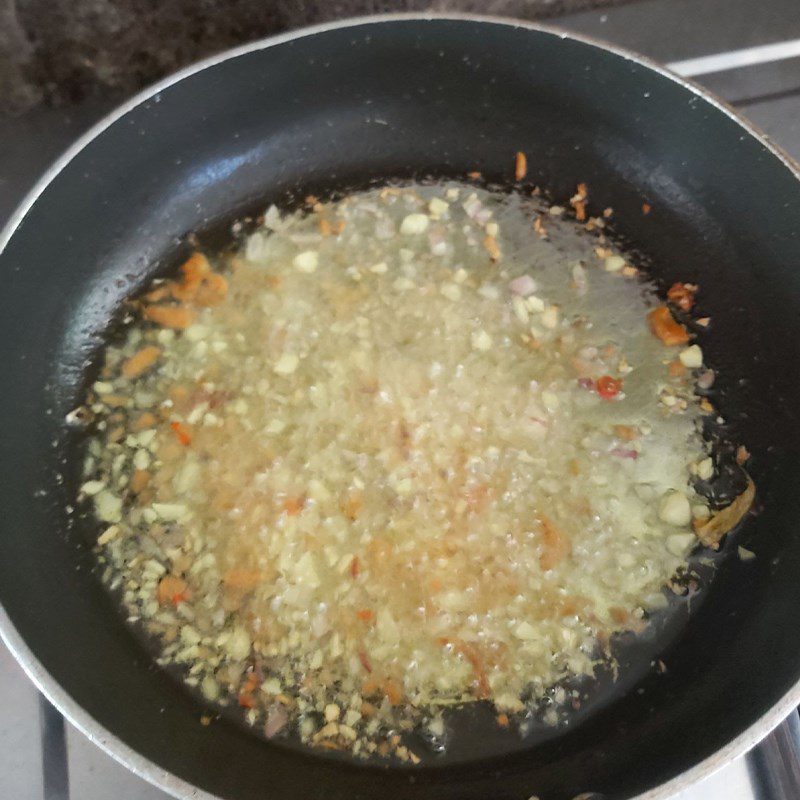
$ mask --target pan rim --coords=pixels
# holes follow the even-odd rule
[[[588,45],[613,54],[656,73],[687,89],[727,116],[781,162],[796,180],[800,181],[800,164],[770,140],[767,134],[724,101],[693,80],[678,75],[662,64],[638,53],[593,37],[569,32],[557,26],[499,16],[463,13],[425,13],[408,12],[357,16],[310,26],[263,38],[220,52],[181,69],[142,90],[115,108],[92,126],[56,159],[22,200],[0,231],[0,256],[33,205],[64,168],[89,144],[113,124],[140,105],[158,96],[160,92],[201,71],[246,54],[329,31],[398,22],[457,21],[525,29]],[[44,667],[20,635],[4,607],[0,603],[0,638],[37,688],[73,726],[108,755],[139,777],[176,798],[203,800],[226,800],[194,785],[161,767],[136,751],[100,724],[72,698]],[[800,705],[800,679],[777,702],[730,742],[697,764],[665,782],[629,800],[664,800],[709,776],[751,749]]]

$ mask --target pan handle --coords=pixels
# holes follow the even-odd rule
[[[753,785],[758,788],[758,800],[797,800],[800,796],[800,717],[795,709],[785,720],[748,753],[746,761]]]

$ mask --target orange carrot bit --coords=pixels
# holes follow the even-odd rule
[[[601,351],[601,355],[605,358],[611,358],[616,354],[617,350],[616,346],[613,344],[608,344],[603,347]]]
[[[540,566],[545,571],[552,569],[570,553],[571,549],[570,543],[566,537],[547,516],[541,514],[540,519],[542,533],[543,551],[540,557]]]
[[[324,217],[320,217],[318,225],[320,234],[324,237],[330,236],[332,232],[332,228],[330,222]]]
[[[562,617],[574,616],[580,613],[584,605],[578,598],[569,597],[562,600],[559,604],[559,612]]]
[[[643,203],[641,208],[642,212],[644,215],[648,215],[650,213],[651,209],[651,205],[647,203]]]
[[[674,319],[668,307],[664,306],[660,306],[652,310],[647,316],[648,321],[652,332],[666,345],[680,345],[689,342],[689,334],[685,327]]]
[[[254,668],[246,674],[245,680],[242,686],[242,691],[248,693],[252,692],[256,689],[260,682],[259,675]]]
[[[475,170],[467,173],[468,178],[476,180],[481,178],[483,174],[479,171]]]
[[[165,283],[157,286],[144,295],[144,300],[149,303],[154,303],[166,299],[171,295],[172,289],[171,283]]]
[[[678,378],[683,376],[686,372],[686,368],[680,360],[676,359],[668,363],[668,373],[670,377]]]
[[[283,511],[289,516],[297,516],[301,512],[305,505],[306,497],[304,496],[286,498],[283,504]]]
[[[253,693],[256,689],[263,678],[260,675],[256,670],[252,670],[246,673],[245,679],[241,685],[238,697],[238,703],[240,707],[250,709],[255,707],[256,703]]]
[[[391,706],[398,706],[403,700],[404,693],[399,683],[391,678],[387,678],[383,685],[383,691]]]
[[[341,502],[340,509],[345,516],[351,521],[355,521],[363,505],[363,493],[357,490],[350,490],[345,499]]]
[[[209,307],[221,304],[227,296],[228,290],[228,282],[223,276],[217,273],[213,273],[201,282],[195,295],[194,299],[195,305]]]
[[[378,711],[377,707],[373,704],[365,700],[361,704],[360,709],[361,715],[367,718],[372,717],[376,715]],[[362,695],[366,696],[370,693],[362,690]]]
[[[693,307],[695,300],[695,294],[698,289],[697,285],[675,282],[667,292],[667,299],[683,311],[688,312]]]
[[[149,305],[143,309],[143,316],[145,320],[153,322],[158,325],[165,328],[180,329],[184,329],[190,326],[194,320],[195,316],[192,310],[183,306]]]
[[[609,610],[612,619],[616,624],[623,625],[627,624],[630,620],[630,615],[628,611],[620,607],[611,607]]]
[[[129,398],[119,394],[107,394],[103,396],[103,400],[106,405],[113,408],[125,407],[129,405]]]
[[[527,160],[525,153],[521,151],[517,151],[515,158],[515,181],[523,181],[527,174],[528,169]]]
[[[313,742],[313,746],[323,749],[334,751],[341,751],[344,749],[343,745],[336,741],[328,739],[324,739],[317,742]],[[388,756],[388,750],[386,754]]]
[[[211,266],[206,256],[196,251],[180,268],[184,281],[200,281],[211,273]]]
[[[350,566],[350,573],[353,578],[357,578],[360,573],[360,560],[356,555],[352,560]]]
[[[541,340],[523,334],[521,337],[522,342],[526,347],[528,349],[535,352],[541,349],[542,344]]]
[[[364,668],[368,673],[372,673],[372,666],[364,650],[359,650],[358,655],[360,662]]]
[[[499,713],[496,719],[498,726],[502,728],[508,728],[510,723],[508,715],[504,713]]]
[[[208,260],[203,254],[196,252],[181,266],[180,271],[182,275],[181,279],[171,282],[171,294],[177,299],[183,301],[192,301],[201,284],[212,272],[211,266]]]
[[[625,425],[614,425],[614,434],[620,439],[624,441],[633,441],[638,437],[638,433],[635,427]]]
[[[360,383],[358,390],[362,394],[377,394],[379,388],[378,382],[373,378]]]
[[[257,587],[261,581],[262,576],[260,571],[256,569],[238,568],[234,568],[225,573],[223,577],[223,582],[227,588],[242,591],[249,591]]]
[[[175,384],[168,389],[168,396],[175,406],[186,403],[188,400],[190,395],[189,390],[184,384]]]
[[[478,699],[485,699],[489,697],[491,692],[487,677],[483,658],[480,651],[476,645],[459,638],[453,639],[446,637],[441,637],[437,640],[441,646],[451,645],[455,652],[469,663],[473,671],[473,692]]]
[[[576,193],[570,200],[570,204],[574,207],[577,221],[582,221],[586,220],[586,203],[588,196],[588,188],[586,183],[578,183]]]
[[[201,281],[174,281],[171,285],[171,291],[172,297],[180,302],[193,302],[196,294],[201,284]]]
[[[150,345],[142,348],[132,356],[123,362],[121,369],[121,373],[125,378],[130,379],[136,378],[154,365],[161,353],[160,348]]]
[[[157,599],[160,604],[165,604],[170,602],[175,605],[187,599],[188,595],[188,586],[182,578],[174,575],[166,575],[159,582],[156,593]]]
[[[138,469],[134,471],[129,484],[129,488],[132,493],[138,495],[148,486],[151,476],[149,472],[145,470]]]
[[[374,697],[381,692],[381,683],[374,677],[369,677],[362,682],[361,693],[364,697]]]
[[[132,425],[132,430],[138,432],[155,426],[158,420],[152,412],[145,411],[136,418]]]
[[[357,618],[362,621],[367,622],[372,621],[375,615],[374,611],[370,609],[361,609],[356,612]]]
[[[177,421],[175,421],[170,424],[171,428],[179,442],[185,446],[189,446],[192,441],[192,437],[188,427]]]
[[[709,402],[707,398],[703,397],[700,401],[699,405],[702,410],[707,413],[716,413],[713,405]]]
[[[392,542],[381,536],[376,536],[367,546],[366,558],[370,565],[377,567],[387,564],[392,555],[394,547]]]
[[[499,260],[501,256],[501,250],[494,236],[488,235],[483,239],[483,246],[489,256],[491,261],[495,262]]]
[[[377,749],[378,755],[384,758],[390,755],[392,748],[391,744],[387,741],[383,741],[378,745]]]
[[[467,504],[468,509],[476,513],[481,513],[492,498],[492,492],[490,487],[485,483],[479,483],[466,491],[464,498]]]

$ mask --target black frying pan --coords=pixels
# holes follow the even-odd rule
[[[0,366],[4,379],[0,471],[0,593],[3,636],[37,683],[71,720],[127,765],[180,797],[356,800],[370,798],[460,800],[564,800],[587,790],[613,797],[663,797],[749,747],[800,700],[800,430],[797,414],[800,385],[800,183],[794,167],[718,102],[640,59],[547,30],[495,20],[375,18],[269,40],[214,59],[140,96],[91,133],[49,173],[0,239]],[[208,246],[220,242],[231,220],[268,202],[330,192],[391,178],[462,175],[477,169],[490,181],[510,182],[515,150],[527,152],[531,179],[563,202],[579,180],[589,182],[593,209],[615,207],[615,234],[639,246],[663,287],[679,279],[701,284],[700,312],[714,321],[701,340],[708,362],[720,370],[715,399],[730,422],[730,437],[752,451],[751,471],[759,490],[758,511],[723,548],[713,582],[686,608],[639,643],[619,642],[625,680],[599,684],[583,715],[570,726],[523,741],[490,727],[480,706],[462,713],[458,738],[449,755],[414,769],[358,764],[263,741],[229,720],[200,726],[201,707],[167,674],[155,668],[95,579],[91,552],[65,510],[74,493],[74,437],[65,434],[64,416],[75,404],[108,324],[123,298],[178,262],[192,231]],[[756,561],[744,563],[735,556],[739,543],[757,552]],[[656,656],[668,666],[664,675],[649,666]]]

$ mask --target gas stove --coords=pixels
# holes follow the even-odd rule
[[[755,9],[751,0],[643,0],[548,21],[573,32],[601,39],[646,54],[714,91],[763,130],[779,146],[800,160],[800,14],[796,0],[762,0]],[[0,797],[12,800],[108,800],[112,795],[127,800],[166,800],[167,795],[128,771],[72,727],[37,691],[4,647],[0,646]],[[0,225],[47,166],[76,137],[119,102],[120,98],[98,97],[64,109],[38,108],[17,119],[0,118]],[[791,787],[800,785],[800,719],[796,711],[754,750],[675,797],[680,800],[798,800]],[[489,3],[486,10],[496,12],[498,3]]]

